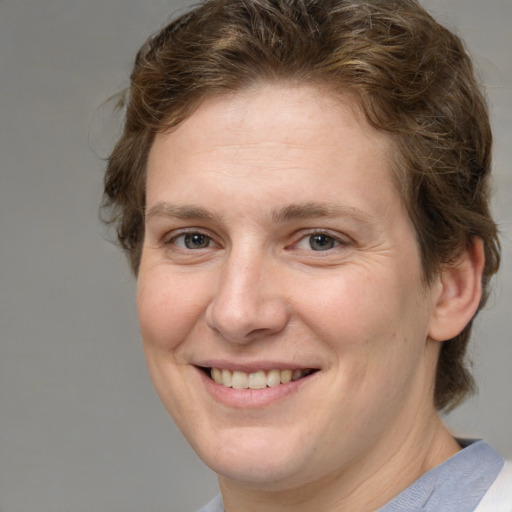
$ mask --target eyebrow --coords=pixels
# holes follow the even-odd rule
[[[146,222],[155,217],[169,217],[184,220],[205,220],[212,221],[218,218],[218,216],[211,212],[201,207],[194,205],[175,205],[165,202],[159,202],[146,211]]]
[[[318,202],[306,202],[304,203],[290,204],[278,210],[273,211],[272,216],[272,220],[277,223],[283,223],[288,221],[313,218],[338,217],[351,217],[357,220],[369,222],[370,216],[365,212],[358,208],[350,206]]]
[[[303,203],[294,203],[272,211],[271,216],[272,222],[279,223],[286,223],[294,220],[320,218],[350,217],[357,221],[366,222],[370,222],[370,215],[358,208],[350,206],[318,202],[305,202]],[[220,216],[215,213],[196,205],[191,204],[177,205],[165,202],[158,202],[146,212],[146,222],[155,217],[165,217],[176,218],[182,220],[195,220],[220,221]]]

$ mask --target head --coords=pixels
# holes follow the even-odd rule
[[[120,244],[127,253],[133,272],[138,273],[144,237],[147,159],[156,136],[181,125],[207,100],[249,90],[256,85],[267,84],[309,85],[337,97],[352,97],[368,123],[391,140],[391,164],[396,185],[415,230],[425,285],[432,283],[446,265],[477,240],[482,240],[485,256],[481,308],[487,299],[489,279],[499,266],[499,247],[496,228],[489,211],[489,186],[491,135],[485,102],[474,75],[470,59],[458,37],[438,24],[413,0],[214,0],[208,1],[171,23],[146,42],[137,55],[130,86],[123,98],[126,114],[124,131],[110,157],[105,179],[105,204],[116,227]],[[464,362],[471,326],[470,322],[457,336],[443,342],[438,361],[435,388],[435,404],[439,410],[455,405],[472,390],[472,380]]]

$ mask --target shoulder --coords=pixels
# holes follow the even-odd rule
[[[507,461],[504,465],[502,469],[482,499],[475,511],[476,512],[512,512],[512,461]]]
[[[197,511],[198,512],[224,512],[223,503],[220,494],[214,498],[207,504]]]

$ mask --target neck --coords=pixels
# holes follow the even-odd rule
[[[429,417],[418,423],[421,427],[397,435],[396,431],[387,439],[380,439],[370,452],[337,471],[324,476],[317,481],[276,491],[256,489],[246,484],[218,477],[226,512],[234,512],[240,510],[247,512],[309,512],[313,510],[321,510],[327,512],[342,512],[347,511],[370,512],[379,508],[401,492],[426,472],[443,462],[461,449],[458,444],[443,425],[436,412],[432,411]]]

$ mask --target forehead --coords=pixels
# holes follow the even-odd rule
[[[313,219],[330,218],[344,229],[370,236],[375,233],[373,240],[380,243],[385,235],[414,238],[410,218],[405,209],[396,185],[389,161],[391,142],[387,135],[371,127],[359,110],[357,103],[349,97],[336,97],[318,88],[307,86],[282,87],[267,86],[240,93],[211,98],[203,102],[189,118],[175,129],[157,136],[149,154],[146,193],[146,222],[156,217],[216,226],[246,234],[248,228],[269,233],[283,225],[283,220],[298,224],[300,218],[314,224]]]
[[[208,98],[182,123],[171,131],[157,135],[149,153],[146,194],[147,210],[159,202],[194,203],[200,199],[202,205],[220,210],[228,207],[232,213],[237,207],[240,214],[260,206],[268,212],[286,204],[320,202],[365,211],[375,215],[384,215],[390,201],[401,203],[389,161],[391,145],[390,137],[369,125],[354,98],[349,95],[335,95],[322,88],[305,85],[266,84],[241,92]]]
[[[356,98],[347,93],[342,94],[334,93],[325,87],[302,84],[277,83],[273,84],[261,84],[246,90],[206,98],[188,118],[170,131],[157,135],[150,151],[148,162],[149,173],[155,173],[163,160],[173,160],[173,171],[177,173],[194,160],[196,166],[202,160],[211,159],[210,163],[204,162],[209,168],[214,166],[214,158],[224,156],[233,162],[245,162],[248,174],[264,171],[263,158],[270,159],[268,169],[296,156],[302,152],[320,160],[322,155],[339,153],[339,158],[345,160],[349,155],[348,147],[357,145],[359,149],[371,149],[371,154],[388,163],[392,141],[391,137],[369,125]]]

